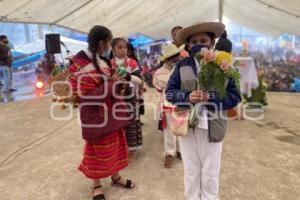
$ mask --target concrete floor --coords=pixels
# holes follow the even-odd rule
[[[48,97],[30,100],[14,102],[0,106],[0,200],[86,200],[91,199],[90,182],[76,169],[82,158],[83,142],[81,138],[80,128],[77,124],[76,111],[70,116],[67,110],[61,110],[56,107],[53,114],[58,117],[72,117],[64,120],[53,120],[50,115],[51,99]],[[267,107],[264,119],[257,121],[230,121],[226,138],[224,144],[221,178],[220,196],[222,200],[300,200],[300,94],[282,94],[270,93],[268,96],[270,105]],[[137,183],[137,188],[130,191],[119,188],[111,188],[108,180],[104,180],[104,189],[107,199],[116,200],[183,200],[183,179],[182,164],[178,159],[173,169],[163,169],[163,145],[162,134],[156,129],[157,125],[153,117],[151,106],[147,106],[147,115],[142,119],[145,124],[143,128],[144,140],[143,149],[131,159],[130,166],[121,173],[125,176],[131,178]],[[147,103],[153,102],[153,98],[147,97]],[[155,92],[150,89],[149,93]]]

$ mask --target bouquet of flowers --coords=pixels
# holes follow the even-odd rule
[[[214,90],[219,94],[221,99],[225,98],[226,90],[226,85],[225,87],[226,80],[230,78],[234,79],[236,85],[239,89],[240,76],[239,72],[233,67],[234,61],[233,57],[231,54],[224,51],[218,51],[208,50],[207,48],[203,48],[201,51],[196,54],[196,58],[201,66],[201,70],[198,75],[198,79],[200,86],[206,89],[210,89]]]

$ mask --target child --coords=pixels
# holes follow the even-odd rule
[[[126,128],[125,130],[128,147],[128,151],[135,151],[141,148],[142,142],[142,134],[140,118],[139,113],[139,103],[138,101],[139,89],[142,85],[142,79],[139,67],[135,60],[127,57],[128,50],[127,42],[122,38],[115,38],[112,42],[113,59],[111,60],[112,66],[115,70],[119,66],[125,66],[127,73],[126,80],[129,81],[129,86],[126,91],[126,102],[132,105],[133,107],[132,113],[134,117]]]
[[[206,22],[200,23],[198,22],[193,25],[182,29],[176,34],[177,39],[181,44],[185,44],[189,51],[190,57],[182,60],[177,64],[169,80],[166,92],[167,98],[171,103],[189,106],[191,104],[200,104],[198,112],[198,122],[195,128],[188,128],[188,134],[179,138],[180,149],[184,166],[184,175],[185,195],[188,200],[219,200],[219,176],[221,163],[222,141],[225,135],[226,129],[226,120],[220,116],[226,116],[226,110],[233,108],[241,101],[240,91],[236,86],[234,80],[229,79],[226,89],[226,94],[224,99],[220,99],[218,94],[214,90],[208,91],[198,90],[197,74],[202,69],[195,56],[203,48],[213,48],[216,38],[221,36],[224,31],[225,27],[222,23],[214,22]],[[211,111],[218,116],[210,116]]]

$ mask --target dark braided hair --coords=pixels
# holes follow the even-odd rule
[[[215,49],[221,51],[225,51],[229,53],[233,52],[232,51],[232,43],[227,37],[227,33],[225,30],[224,32],[220,38],[215,46]]]
[[[127,45],[127,42],[124,38],[118,37],[113,39],[111,45],[113,49],[120,41],[121,41],[125,42]]]
[[[101,73],[100,67],[97,61],[96,55],[99,48],[99,41],[103,41],[105,42],[110,41],[113,37],[111,32],[107,27],[98,25],[95,25],[89,32],[87,41],[88,43],[88,48],[91,52],[93,56],[92,61],[92,62],[96,69],[98,73]],[[103,59],[110,67],[110,63],[109,60],[102,57],[100,58]]]
[[[135,49],[132,44],[128,42],[127,45],[128,53],[128,57],[135,60],[138,64],[139,63],[138,59],[135,53]]]

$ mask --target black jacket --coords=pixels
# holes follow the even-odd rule
[[[11,67],[12,65],[12,60],[13,60],[11,55],[10,48],[0,43],[0,66],[6,66]]]

